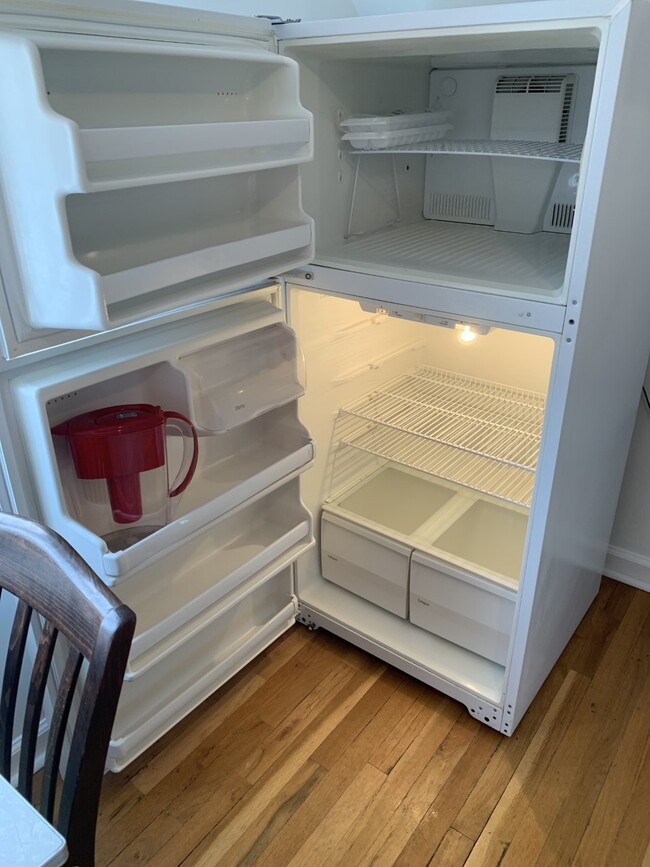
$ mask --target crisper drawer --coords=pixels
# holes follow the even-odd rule
[[[272,580],[251,594],[234,608],[229,609],[207,628],[136,680],[124,683],[108,753],[107,767],[113,771],[120,771],[292,625],[295,620],[296,606],[292,591],[291,570],[285,569]]]
[[[504,666],[507,656],[515,606],[516,594],[515,590],[454,568],[438,558],[416,550],[411,557],[410,578],[410,621],[416,625]]]
[[[325,578],[403,618],[407,618],[409,560],[411,551],[410,547],[324,510],[321,525],[321,545],[322,573]]]

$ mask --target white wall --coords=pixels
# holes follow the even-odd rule
[[[641,396],[634,433],[621,492],[605,570],[607,575],[650,591],[650,411]],[[646,376],[646,389],[650,395],[650,364]]]

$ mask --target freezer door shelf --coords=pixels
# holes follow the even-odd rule
[[[136,612],[138,620],[127,669],[126,680],[136,679],[237,605],[274,577],[314,544],[311,517],[300,503],[298,481],[294,479],[271,493],[263,495],[228,516],[212,530],[183,545],[159,562],[138,572],[119,587],[120,598]]]
[[[29,38],[0,34],[0,109],[7,120],[0,133],[4,196],[19,276],[7,288],[10,304],[34,329],[104,330],[222,295],[309,261],[313,253],[313,222],[302,211],[298,165],[313,157],[312,116],[299,103],[296,63],[266,51],[222,50],[173,45],[92,40],[77,36]]]
[[[110,771],[119,772],[284,632],[294,624],[297,605],[292,593],[292,579],[290,570],[284,570],[271,581],[265,583],[235,607],[227,611],[191,640],[135,681],[124,684],[109,748],[107,766]]]

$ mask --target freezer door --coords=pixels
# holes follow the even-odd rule
[[[66,342],[82,332],[105,331],[206,303],[312,260],[313,222],[302,209],[299,166],[312,158],[312,115],[299,104],[297,63],[276,53],[270,25],[265,21],[207,14],[197,22],[185,10],[125,2],[118,5],[120,16],[115,25],[115,8],[47,6],[47,18],[38,4],[20,4],[23,15],[0,13],[0,110],[4,119],[0,135],[0,257],[7,309],[3,317],[7,356]],[[69,17],[79,10],[82,22]]]

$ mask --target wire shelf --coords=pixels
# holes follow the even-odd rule
[[[456,140],[442,139],[426,142],[378,149],[355,149],[354,154],[395,154],[400,153],[447,154],[485,156],[500,156],[572,163],[580,163],[583,145],[577,144],[550,142],[495,140]]]
[[[398,378],[341,410],[337,434],[339,442],[363,451],[449,480],[521,505],[530,506],[545,403],[543,395],[421,365],[412,373]]]

